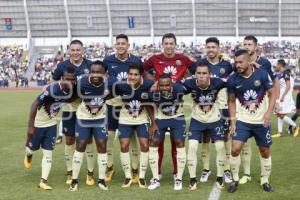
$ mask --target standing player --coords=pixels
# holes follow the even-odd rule
[[[217,154],[216,158],[217,170],[217,175],[216,184],[218,188],[222,189],[224,186],[223,182],[224,168],[225,150],[224,137],[223,122],[221,118],[220,105],[220,91],[226,87],[226,83],[219,78],[215,78],[211,77],[209,64],[201,63],[196,68],[195,74],[196,78],[188,79],[184,81],[184,85],[187,93],[191,93],[193,99],[193,103],[192,118],[190,124],[190,130],[188,154],[188,167],[190,175],[190,190],[195,190],[197,187],[196,173],[197,159],[197,153],[198,145],[203,139],[203,134],[208,133],[211,138],[215,143],[216,150]]]
[[[237,190],[239,182],[239,170],[241,159],[239,155],[245,142],[251,137],[253,136],[255,139],[260,152],[261,172],[261,184],[264,191],[269,192],[273,191],[272,187],[269,183],[269,176],[271,172],[271,160],[270,147],[272,143],[271,132],[271,125],[272,113],[275,105],[276,93],[272,80],[266,71],[259,68],[255,68],[251,63],[250,56],[247,50],[238,50],[235,54],[235,64],[237,73],[232,74],[227,83],[228,89],[228,101],[230,117],[230,134],[233,135],[232,142],[231,158],[230,163],[233,176],[233,181],[228,188],[228,192],[232,193]],[[239,102],[238,107],[236,101],[237,99]]]
[[[193,66],[196,67],[200,64],[206,64],[208,63],[211,76],[213,77],[220,78],[226,82],[233,70],[231,63],[221,58],[220,53],[220,46],[219,48],[220,43],[217,37],[211,37],[206,39],[206,58],[201,59],[197,61]],[[229,163],[231,148],[231,142],[229,138],[228,121],[229,112],[228,114],[227,96],[227,92],[225,88],[220,91],[220,106],[225,137],[225,148],[226,154],[224,166],[225,171],[224,172],[224,179],[226,183],[231,183],[232,179],[230,171],[230,163]],[[200,182],[207,182],[208,178],[211,173],[209,165],[210,157],[210,135],[205,133],[204,133],[203,137],[202,150],[202,154],[203,168],[200,180]]]
[[[103,190],[108,190],[104,179],[107,162],[106,144],[107,138],[107,130],[105,118],[106,116],[106,108],[105,101],[109,93],[108,86],[107,82],[105,81],[106,77],[105,76],[106,72],[102,62],[100,61],[95,61],[91,67],[90,75],[82,77],[78,82],[78,89],[79,95],[82,100],[81,104],[78,107],[76,115],[77,115],[76,129],[76,149],[73,157],[72,174],[72,182],[70,186],[70,191],[78,191],[78,178],[85,150],[90,137],[94,136],[98,154],[98,172],[99,178],[98,183],[98,187]]]
[[[43,152],[43,156],[41,165],[42,169],[41,181],[40,182],[39,187],[45,190],[50,190],[53,188],[48,185],[47,179],[51,169],[52,163],[52,152],[54,148],[56,136],[57,127],[57,117],[59,112],[64,104],[72,99],[73,99],[73,91],[75,91],[75,87],[76,78],[74,74],[75,73],[74,68],[68,67],[64,69],[62,80],[60,82],[49,85],[42,94],[40,94],[36,100],[32,104],[29,118],[28,127],[28,136],[26,144],[24,163],[25,168],[29,169],[32,165],[32,159],[33,153],[41,147]]]
[[[256,37],[252,35],[249,35],[244,38],[244,42],[243,43],[244,47],[248,52],[250,56],[250,63],[256,68],[260,68],[264,70],[268,73],[272,80],[274,84],[274,88],[276,92],[276,96],[278,99],[279,91],[279,82],[274,76],[271,68],[272,68],[271,64],[268,60],[267,58],[257,55],[258,41]],[[251,158],[252,154],[251,145],[251,140],[248,140],[243,147],[241,154],[241,157],[244,170],[244,175],[240,180],[239,184],[244,184],[251,180],[250,172],[251,172],[250,168],[251,164]],[[278,104],[276,104],[276,107],[278,107]]]
[[[186,56],[182,54],[176,53],[176,36],[172,33],[167,33],[162,37],[163,53],[156,55],[154,55],[147,60],[144,64],[145,73],[145,77],[152,80],[156,81],[153,88],[157,88],[157,80],[163,73],[170,74],[173,82],[182,80],[185,76],[189,76],[191,75],[188,70],[194,63]],[[175,142],[171,138],[173,167],[174,181],[176,180],[177,169],[176,146]],[[158,147],[159,155],[159,164],[158,162],[159,170],[159,174],[161,178],[161,169],[164,151],[164,142],[161,142]],[[152,70],[156,71],[155,72],[155,76],[153,76],[148,72]]]
[[[116,37],[116,42],[115,46],[116,52],[115,54],[107,57],[103,61],[106,68],[107,68],[107,72],[110,78],[115,78],[119,82],[127,80],[128,74],[127,75],[129,65],[134,64],[141,64],[142,62],[139,58],[135,56],[128,53],[129,46],[128,35],[121,34]],[[108,110],[108,138],[107,145],[108,161],[106,173],[105,181],[111,181],[112,177],[115,173],[113,165],[113,154],[115,134],[118,127],[120,111],[123,105],[122,101],[120,97],[116,97],[116,98],[109,100],[106,102]],[[130,142],[132,165],[133,183],[138,183],[138,146],[135,134],[131,139],[131,144]]]
[[[63,117],[62,121],[63,125],[63,132],[65,136],[66,143],[65,148],[65,157],[67,169],[67,179],[66,183],[70,184],[72,180],[72,162],[73,156],[75,149],[75,134],[76,114],[76,110],[80,102],[76,101],[71,104],[66,105],[63,109]],[[83,74],[88,74],[90,70],[92,63],[90,60],[83,58],[84,51],[82,42],[79,40],[73,40],[70,44],[69,51],[70,59],[64,61],[59,63],[53,74],[53,80],[57,81],[61,79],[64,69],[68,66],[72,66],[75,70],[75,74],[78,80]],[[87,146],[86,150],[87,160],[87,167],[88,169],[86,183],[88,185],[94,185],[95,182],[93,178],[94,159],[93,154],[92,138]]]
[[[277,138],[282,136],[283,127],[284,123],[285,122],[294,128],[293,134],[295,138],[299,133],[299,128],[296,124],[291,118],[287,116],[288,113],[292,113],[296,110],[295,105],[292,94],[293,82],[291,75],[289,70],[285,69],[286,64],[284,60],[281,59],[277,61],[276,72],[279,72],[279,77],[278,77],[280,84],[279,106],[278,107],[275,111],[277,115],[278,119],[278,133],[271,136],[274,138]]]
[[[174,190],[182,190],[182,177],[184,170],[186,162],[185,139],[185,130],[186,124],[184,115],[183,110],[183,101],[184,89],[182,85],[178,83],[173,84],[170,74],[164,74],[159,77],[158,81],[158,85],[157,92],[151,94],[150,98],[156,104],[155,120],[159,130],[158,132],[154,134],[152,138],[150,138],[149,159],[154,179],[152,180],[151,185],[147,188],[151,190],[158,188],[160,186],[158,168],[158,147],[160,143],[164,141],[166,131],[170,130],[172,140],[175,142],[177,154],[176,156],[178,165],[178,170],[174,186]]]
[[[149,142],[148,125],[149,127],[148,116],[149,116],[152,122],[154,121],[153,110],[151,115],[150,110],[153,108],[149,105],[148,94],[153,84],[153,81],[146,79],[142,78],[143,73],[143,69],[142,65],[130,65],[128,68],[128,77],[127,82],[120,83],[116,84],[115,90],[113,92],[117,95],[121,96],[124,104],[120,112],[119,124],[118,128],[119,132],[120,145],[121,149],[120,155],[121,159],[121,163],[125,174],[125,178],[124,182],[122,186],[124,188],[130,187],[132,183],[132,177],[129,150],[130,139],[136,131],[139,141],[140,145],[140,156],[139,177],[138,182],[140,188],[146,188],[145,175],[147,169],[149,152]],[[153,122],[151,126],[156,125]]]

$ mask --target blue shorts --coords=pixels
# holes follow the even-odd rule
[[[237,121],[236,126],[236,133],[232,138],[233,140],[237,140],[241,141],[245,143],[249,138],[253,136],[255,138],[257,146],[262,147],[267,147],[271,146],[272,142],[271,131],[271,127],[264,127],[263,124],[251,124],[239,121]]]
[[[171,135],[171,137],[175,140],[180,140],[184,141],[185,139],[185,132],[186,124],[184,116],[180,116],[175,118],[169,119],[156,119],[156,122],[159,129],[159,132],[154,135],[155,139],[162,140],[164,140],[165,136],[165,132],[170,131]]]
[[[57,125],[53,125],[53,126],[42,128],[35,127],[34,133],[32,138],[29,139],[28,142],[27,146],[32,150],[35,151],[39,149],[40,149],[40,147],[46,150],[53,150],[55,145],[57,129]]]
[[[193,139],[195,140],[202,141],[202,139],[204,132],[209,132],[211,139],[211,140],[215,141],[220,140],[224,141],[224,133],[222,120],[216,121],[218,122],[208,123],[203,123],[199,121],[192,118],[190,124],[189,132],[190,130],[189,140]]]
[[[221,112],[221,118],[223,125],[224,134],[227,134],[229,131],[229,113],[228,109],[222,109]]]
[[[149,138],[148,130],[149,124],[147,123],[143,124],[137,125],[131,125],[119,124],[118,131],[119,129],[119,137],[120,139],[125,138],[131,138],[134,133],[136,132],[138,137],[141,138]]]
[[[76,116],[76,112],[63,112],[62,115],[63,134],[66,136],[72,136],[74,137],[75,136],[75,132]]]
[[[76,130],[75,135],[77,141],[82,140],[88,140],[92,134],[94,136],[95,140],[106,140],[107,138],[107,129],[105,121],[105,119],[89,120],[81,120],[77,119],[75,130]]]
[[[119,119],[120,111],[122,107],[118,107],[117,105],[117,107],[109,105],[107,105],[107,112],[108,126],[108,130],[114,130],[118,129],[119,121]]]

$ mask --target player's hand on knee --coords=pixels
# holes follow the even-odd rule
[[[235,134],[236,130],[236,125],[232,123],[231,123],[229,127],[229,137],[231,137]]]
[[[149,139],[151,139],[151,141],[154,137],[154,136],[158,131],[158,125],[157,127],[156,123],[152,123],[149,129]]]

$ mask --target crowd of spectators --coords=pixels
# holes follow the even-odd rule
[[[19,84],[23,85],[25,87],[28,82],[28,79],[26,83],[26,78],[24,75],[27,69],[28,65],[28,57],[24,51],[22,46],[12,45],[14,46],[1,46],[0,44],[0,87],[9,87],[13,82],[16,83],[17,88]]]
[[[22,83],[20,84],[24,86],[29,84],[24,75],[27,68],[28,58],[24,58],[22,46],[9,46],[1,47],[0,45],[0,87],[9,86],[10,82]],[[259,54],[268,58],[274,66],[278,59],[285,59],[288,64],[291,68],[295,68],[295,71],[299,71],[299,65],[298,61],[300,57],[299,42],[282,41],[281,45],[274,41],[269,41],[259,45]],[[44,55],[39,57],[35,65],[35,71],[32,77],[32,81],[36,81],[37,85],[40,86],[46,85],[51,79],[52,74],[55,69],[57,64],[61,61],[68,58],[68,53],[59,51],[53,55]],[[93,61],[96,60],[103,60],[105,56],[110,55],[114,53],[114,48],[103,43],[93,43],[85,46],[85,57]],[[205,44],[203,43],[195,45],[191,44],[187,44],[180,42],[177,48],[178,52],[183,53],[188,56],[194,61],[204,56],[205,56]],[[135,45],[134,42],[131,46],[130,52],[135,55],[140,57],[144,61],[154,54],[161,52],[162,47],[161,44],[143,45]],[[223,57],[232,61],[234,53],[237,49],[242,48],[242,42],[225,42],[220,45],[221,52]]]

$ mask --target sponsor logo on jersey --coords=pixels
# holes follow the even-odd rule
[[[119,73],[118,73],[117,77],[118,81],[123,81],[127,79],[128,77],[128,76],[127,72],[121,72]]]
[[[172,75],[176,75],[177,71],[177,69],[173,66],[168,66],[164,69],[164,73],[171,74]]]
[[[133,118],[137,118],[140,113],[141,109],[141,102],[137,100],[133,100],[131,101],[130,101],[128,105],[129,105],[129,109],[128,109],[130,114]]]

